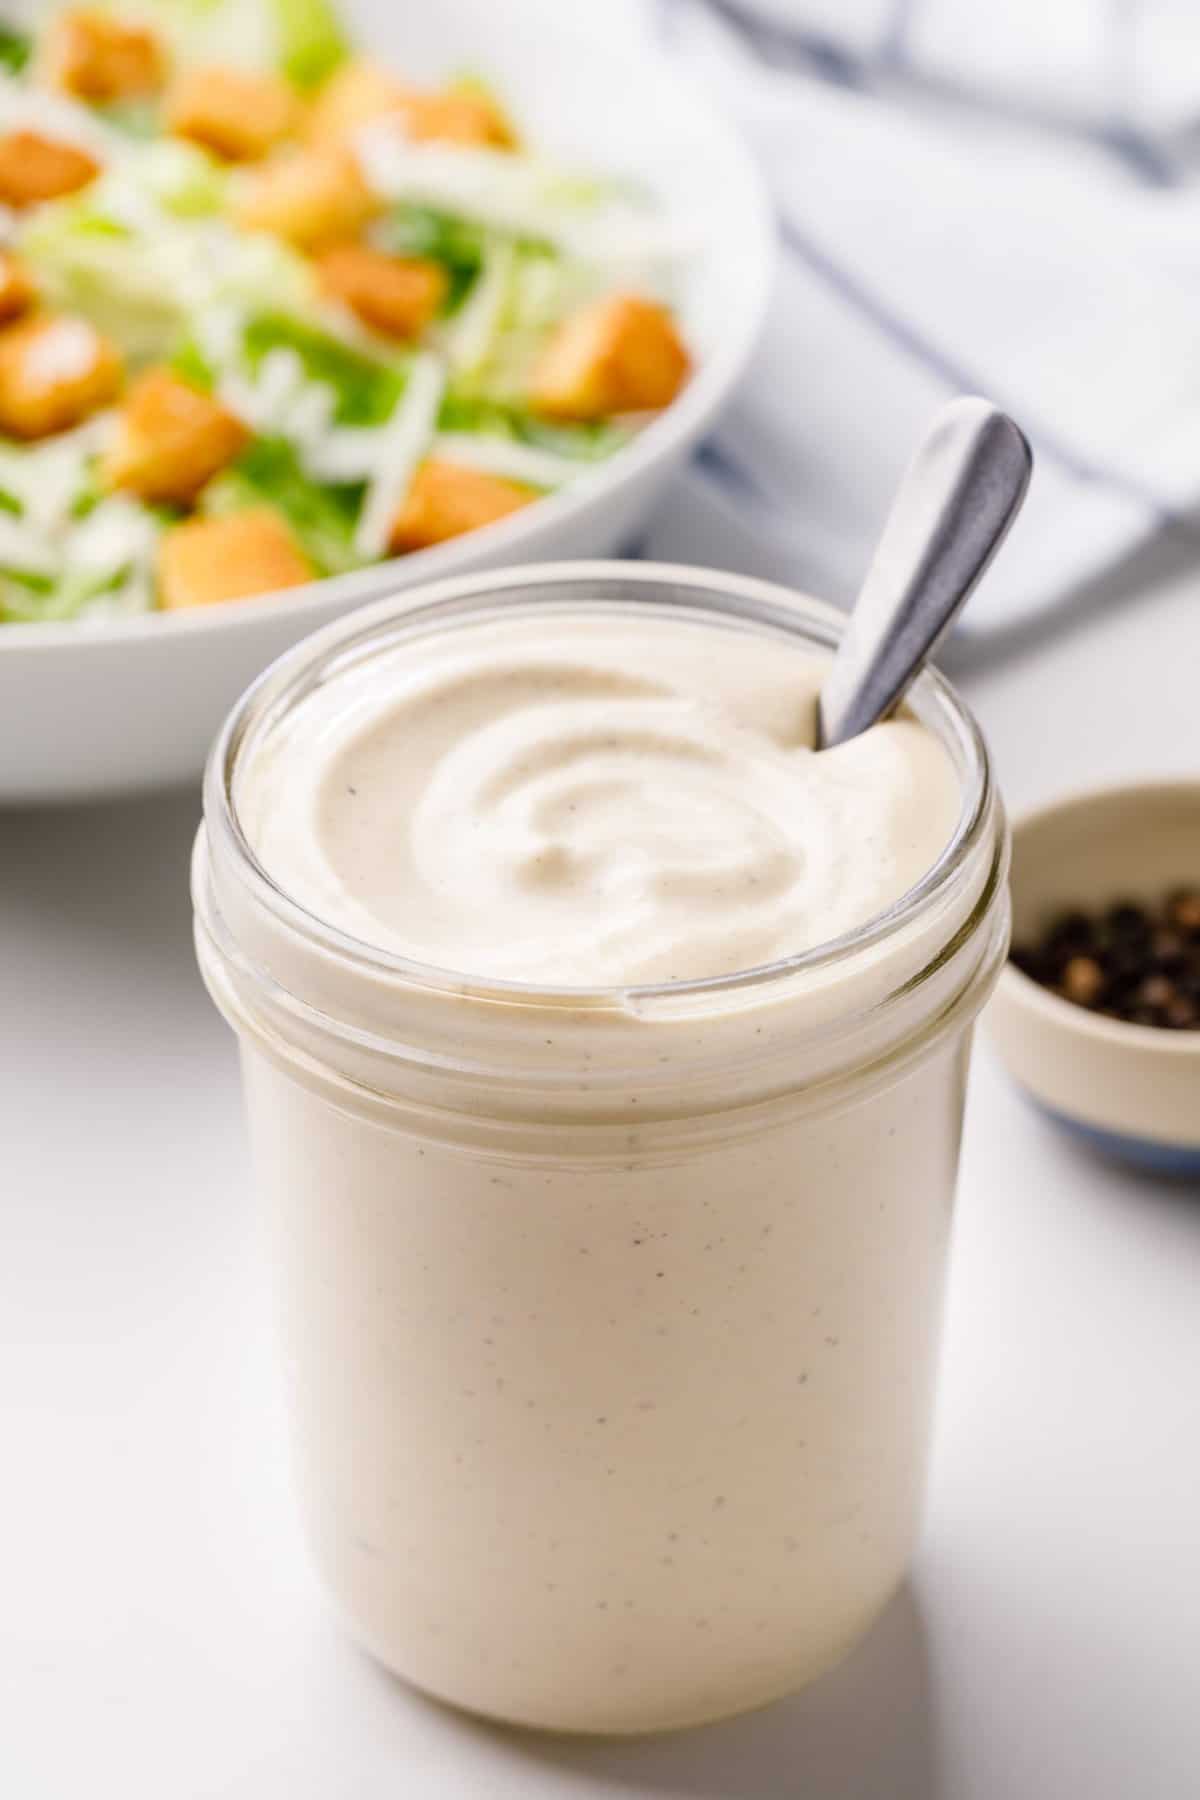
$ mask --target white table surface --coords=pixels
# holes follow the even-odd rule
[[[1200,1192],[1138,1180],[1085,1157],[1030,1114],[983,1051],[973,1076],[927,1537],[909,1588],[851,1662],[800,1697],[751,1718],[669,1739],[612,1745],[545,1741],[480,1726],[420,1700],[377,1670],[341,1638],[307,1568],[290,1505],[264,1274],[247,1171],[232,1041],[202,992],[191,958],[185,864],[198,805],[190,793],[90,810],[0,815],[0,990],[4,1028],[0,1222],[0,1795],[13,1800],[545,1800],[632,1795],[727,1800],[1190,1800],[1200,1792]],[[1073,783],[1131,772],[1197,769],[1200,758],[1200,576],[1175,574],[1122,608],[1103,603],[1072,633],[977,664],[966,678],[1014,806]]]

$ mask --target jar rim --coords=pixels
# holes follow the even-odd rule
[[[205,825],[217,853],[257,901],[285,926],[359,969],[426,990],[526,1006],[654,1010],[656,1003],[717,999],[832,968],[911,926],[939,901],[976,848],[987,827],[993,792],[990,758],[971,711],[937,669],[926,667],[909,689],[905,703],[951,752],[963,788],[956,828],[930,869],[890,906],[848,933],[793,955],[725,974],[679,981],[604,985],[548,984],[478,975],[410,959],[349,934],[301,904],[261,864],[240,822],[234,792],[239,760],[267,730],[312,690],[371,656],[447,624],[470,622],[495,607],[556,608],[650,604],[720,624],[777,632],[821,649],[836,648],[846,622],[836,609],[799,591],[750,577],[686,566],[609,560],[527,565],[463,576],[396,592],[309,635],[267,667],[232,707],[209,754],[203,785]]]

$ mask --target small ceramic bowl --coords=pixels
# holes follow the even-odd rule
[[[1200,1031],[1172,1031],[1098,1016],[1038,985],[1010,963],[1003,973],[987,1015],[992,1039],[1010,1073],[1028,1096],[1059,1123],[1101,1151],[1151,1170],[1200,1177]],[[1034,938],[1054,916],[1075,908],[1098,909],[1127,897],[1144,903],[1158,901],[1174,886],[1200,884],[1200,781],[1180,780],[1097,789],[1072,795],[1025,815],[1013,828],[1012,886],[1015,942]]]

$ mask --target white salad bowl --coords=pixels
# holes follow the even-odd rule
[[[344,0],[343,13],[362,46],[415,80],[438,80],[470,68],[493,82],[531,143],[574,163],[636,179],[653,194],[668,229],[694,245],[683,263],[677,304],[697,368],[678,400],[582,484],[539,500],[510,518],[440,546],[281,593],[185,612],[88,622],[0,625],[0,803],[94,798],[183,782],[199,774],[210,739],[234,699],[260,669],[305,634],[367,600],[429,579],[502,564],[600,556],[629,546],[670,477],[717,416],[749,358],[766,307],[773,262],[773,231],[762,179],[734,133],[649,45],[631,54],[630,39],[606,6],[579,7],[552,0],[443,0],[435,7],[394,7],[385,0]]]

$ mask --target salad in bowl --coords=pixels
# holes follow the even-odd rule
[[[325,0],[134,0],[47,9],[32,30],[0,27],[0,621],[9,626],[113,621],[270,595],[434,547],[511,517],[544,497],[585,487],[686,389],[694,355],[672,303],[690,247],[641,184],[551,159],[527,144],[520,118],[477,71],[418,81],[382,55],[355,48]]]

